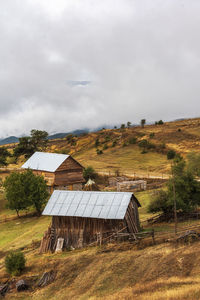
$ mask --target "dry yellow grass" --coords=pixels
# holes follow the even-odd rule
[[[141,154],[141,149],[136,145],[130,145],[123,147],[124,143],[129,142],[130,138],[135,137],[139,140],[146,139],[158,146],[164,143],[168,149],[173,149],[185,156],[191,151],[199,151],[200,147],[200,119],[190,119],[181,121],[164,123],[164,125],[146,125],[143,129],[139,126],[121,131],[120,129],[106,130],[99,132],[86,135],[76,139],[76,146],[70,146],[66,139],[52,140],[49,149],[51,151],[64,151],[66,150],[85,166],[91,165],[100,171],[110,171],[114,173],[117,169],[123,173],[132,174],[137,173],[142,175],[146,175],[149,173],[155,175],[167,174],[170,170],[170,163],[166,158],[166,154],[159,153],[154,151],[150,151],[145,154]],[[97,155],[96,151],[95,142],[98,137],[101,145],[99,147],[101,150],[106,143],[109,149],[103,150],[104,154],[102,155]],[[112,147],[112,143],[117,139],[117,146]],[[150,138],[150,134],[154,133],[154,137]],[[107,143],[105,138],[109,136]]]
[[[36,250],[25,250],[26,257],[28,263],[26,273],[20,277],[38,275],[39,276],[45,271],[52,269],[57,271],[56,279],[53,283],[46,287],[41,289],[35,288],[31,291],[18,294],[14,291],[7,295],[6,299],[35,299],[39,300],[54,299],[62,300],[75,299],[103,299],[107,300],[132,299],[151,299],[155,300],[162,299],[199,299],[200,291],[200,277],[199,273],[200,269],[199,265],[200,261],[200,243],[198,242],[192,245],[175,247],[168,244],[163,244],[139,250],[129,244],[115,245],[108,245],[105,253],[105,249],[94,248],[81,250],[55,255],[47,255],[39,256]],[[0,282],[3,275],[5,270],[0,270]]]

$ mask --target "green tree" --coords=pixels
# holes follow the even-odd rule
[[[41,214],[41,210],[43,205],[46,201],[49,195],[47,190],[47,186],[45,181],[42,176],[34,175],[30,169],[26,171],[21,173],[15,172],[11,173],[5,180],[3,184],[5,191],[7,202],[7,207],[12,210],[15,210],[19,217],[19,211],[21,210],[28,209],[31,205],[35,208],[39,216]]]
[[[167,159],[170,160],[175,158],[176,154],[176,152],[172,149],[168,151],[167,154]]]
[[[125,129],[125,124],[121,124],[121,129]]]
[[[25,267],[25,263],[26,261],[24,255],[21,251],[15,252],[12,251],[6,255],[5,262],[6,271],[10,274],[14,276],[19,275],[23,271]]]
[[[41,151],[45,150],[47,145],[48,139],[48,134],[46,131],[42,131],[33,129],[32,131],[31,129],[31,135],[29,136],[20,138],[19,141],[18,145],[14,148],[14,156],[17,158],[22,155],[25,155],[25,158],[29,158],[33,153],[37,151]]]
[[[100,144],[99,139],[99,138],[97,138],[95,142],[95,146],[97,149]]]
[[[175,190],[176,206],[177,210],[184,212],[188,212],[193,210],[197,208],[200,204],[200,183],[195,179],[193,174],[186,169],[186,163],[182,157],[175,157],[172,167],[172,171],[173,177],[168,180],[167,187],[166,191],[161,190],[151,202],[148,209],[149,211],[154,213],[160,211],[164,213],[172,213],[174,208],[174,188]]]
[[[8,202],[7,205],[8,208],[12,210],[15,210],[18,216],[19,216],[19,211],[22,210],[26,209],[31,205],[26,198],[21,174],[16,172],[12,172],[8,177],[7,176],[3,184],[5,191],[6,198]]]
[[[92,166],[88,166],[88,167],[84,169],[83,174],[84,179],[87,181],[90,179],[95,179],[97,175],[97,174]]]
[[[144,128],[144,126],[146,123],[146,119],[141,119],[141,123],[140,121],[141,125],[141,127]]]
[[[46,183],[46,182],[43,176],[35,175],[34,174],[31,170],[27,170],[21,174],[26,200],[27,198],[27,203],[30,203],[35,209],[38,215],[40,215],[42,210],[43,205],[45,204],[47,199],[49,195],[48,190]]]
[[[131,126],[131,122],[129,120],[127,123],[127,128],[130,128]]]
[[[48,141],[48,133],[45,131],[38,130],[34,129],[32,129],[31,132],[31,143],[34,147],[34,150],[37,151],[42,151],[46,149]]]
[[[190,152],[187,156],[188,163],[187,165],[188,171],[192,172],[194,175],[200,177],[200,153]]]
[[[10,155],[11,156],[8,150],[4,147],[0,147],[0,166],[5,166],[9,163],[7,163],[7,159]]]
[[[146,153],[148,148],[150,147],[148,146],[149,144],[148,140],[144,139],[142,140],[138,143],[138,146],[142,149],[142,153]]]

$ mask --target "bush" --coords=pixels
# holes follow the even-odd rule
[[[95,142],[95,147],[97,148],[100,144],[98,137]]]
[[[157,121],[156,120],[155,125],[163,125],[165,123],[161,120]]]
[[[6,256],[5,260],[5,264],[6,270],[9,274],[16,276],[14,275],[18,275],[24,270],[25,266],[25,258],[23,253],[21,252],[11,252]]]
[[[171,212],[173,208],[173,203],[170,205],[169,206],[168,199],[168,195],[166,191],[162,190],[156,192],[153,199],[148,206],[148,212],[151,213],[163,212],[166,213],[169,211]]]
[[[117,141],[115,139],[112,144],[112,147],[115,147],[117,145]]]
[[[84,169],[83,174],[84,179],[87,181],[89,179],[95,179],[96,175],[97,175],[95,171],[92,166],[88,166],[88,167]]]
[[[170,149],[167,153],[167,158],[168,160],[173,159],[175,158],[176,154],[176,152],[175,151],[171,149],[171,151]]]
[[[99,155],[103,154],[103,151],[99,149],[96,150],[97,155]]]
[[[107,150],[108,149],[108,145],[106,143],[103,147],[103,150]]]
[[[155,133],[150,133],[149,136],[151,138],[153,138],[155,135]]]
[[[129,145],[127,144],[129,143],[125,142],[123,143],[123,147],[125,147]]]
[[[168,180],[166,187],[167,187],[166,191],[162,189],[152,200],[149,206],[148,211],[154,213],[160,211],[165,214],[169,213],[173,213],[174,205],[174,193],[175,191],[176,207],[177,211],[185,212],[189,212],[193,211],[199,207],[200,203],[200,184],[195,178],[193,174],[187,171],[185,160],[181,157],[177,158],[176,155],[172,167],[172,171],[173,177]]]
[[[135,137],[133,137],[129,139],[129,144],[136,144],[137,140],[137,138]]]

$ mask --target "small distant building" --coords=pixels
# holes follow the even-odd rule
[[[74,159],[69,155],[53,153],[41,152],[35,152],[22,166],[21,168],[26,169],[31,169],[34,174],[45,176],[44,177],[51,193],[54,189],[78,190],[82,190],[82,186],[85,181],[83,177],[83,166]]]
[[[117,182],[117,191],[131,191],[129,190],[137,191],[146,190],[147,188],[147,182],[144,180],[136,180],[134,181],[127,181]]]
[[[61,248],[66,249],[71,247],[78,248],[85,246],[97,241],[99,239],[103,242],[104,238],[109,236],[116,232],[137,233],[140,228],[138,209],[141,205],[132,193],[112,192],[86,191],[71,191],[55,190],[51,196],[43,212],[43,215],[52,216],[52,224],[45,233],[41,243],[40,253],[44,253],[49,251],[53,252],[57,249],[61,250]]]

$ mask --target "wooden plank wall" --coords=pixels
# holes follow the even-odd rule
[[[124,220],[107,220],[91,218],[69,217],[64,217],[54,216],[52,219],[52,225],[45,234],[42,240],[40,250],[41,253],[44,253],[48,251],[54,252],[57,244],[58,238],[64,238],[64,248],[66,249],[70,247],[79,248],[87,245],[95,241],[96,241],[98,234],[102,238],[111,234],[125,227],[126,227]]]

